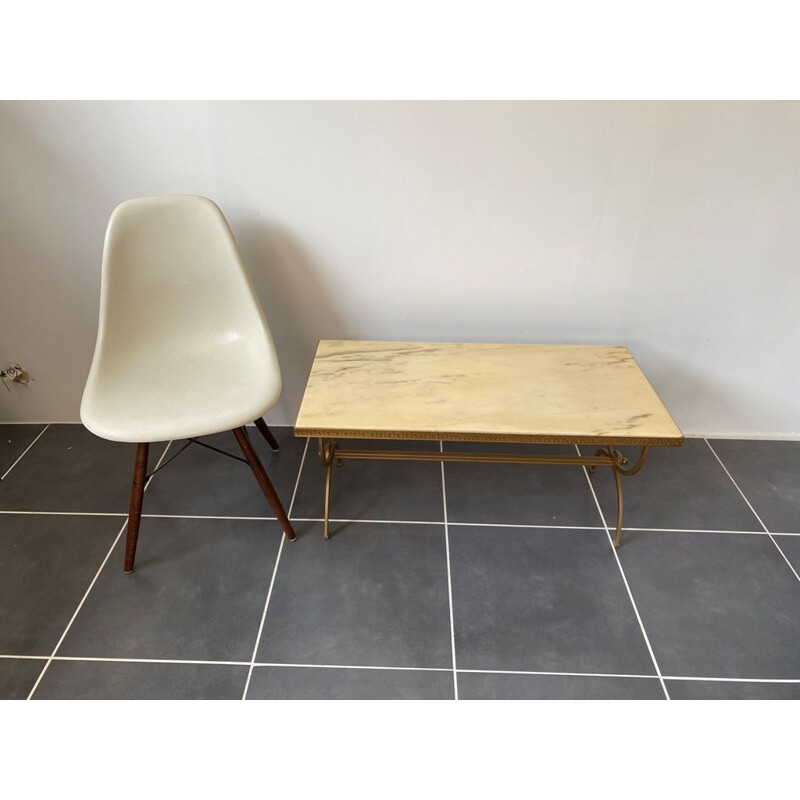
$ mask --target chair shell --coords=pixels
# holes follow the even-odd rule
[[[206,435],[236,428],[261,417],[278,399],[281,389],[280,369],[270,330],[225,218],[219,208],[208,198],[188,196],[134,198],[120,204],[109,218],[103,256],[99,327],[95,352],[81,405],[81,419],[87,428],[100,437],[121,442],[149,442]]]

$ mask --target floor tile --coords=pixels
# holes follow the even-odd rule
[[[116,537],[124,520],[117,517],[0,514],[0,654],[50,655]]]
[[[660,683],[656,674],[610,545],[600,521],[583,469],[568,467],[450,463],[445,468],[449,535],[458,667],[464,669],[610,673],[606,676],[459,672],[460,699],[664,698]],[[320,523],[300,520],[321,517],[324,476],[311,441],[292,513],[299,540],[284,545],[257,657],[258,661],[311,666],[260,666],[253,670],[248,699],[450,699],[454,694],[441,467],[439,463],[350,461],[333,470],[332,518],[394,520],[388,523],[333,522],[331,542],[322,541]],[[250,661],[280,542],[278,524],[269,520],[179,519],[192,516],[273,516],[247,466],[193,445],[148,486],[135,574],[122,574],[122,536],[58,651],[77,660],[52,661],[35,693],[35,698],[241,698],[249,666],[79,660],[90,658]],[[760,525],[704,440],[690,440],[681,448],[653,448],[641,473],[625,480],[626,535],[619,556],[663,674],[695,679],[665,679],[672,699],[800,699],[800,683],[769,683],[768,679],[800,679],[800,583],[767,534],[648,532],[629,528],[760,531]],[[52,424],[0,484],[0,510],[54,512],[50,514],[0,513],[0,654],[24,656],[0,659],[0,699],[26,698],[46,662],[25,655],[49,656],[120,531],[128,505],[135,446],[99,440],[79,425]],[[800,442],[712,440],[711,445],[771,531],[800,533]],[[275,428],[282,450],[274,455],[255,428],[247,431],[288,510],[306,444],[289,427]],[[44,425],[0,425],[0,476],[42,431]],[[612,478],[602,469],[592,479],[609,525],[617,514]],[[800,573],[800,534],[774,536],[793,569]],[[438,449],[438,442],[352,442],[343,444],[359,448]],[[574,453],[574,448],[504,445],[503,450]],[[232,433],[204,439],[239,456]],[[497,451],[498,445],[447,443],[445,449]],[[358,665],[443,668],[439,670],[363,669]],[[166,445],[151,445],[151,470]]]
[[[333,462],[330,515],[334,519],[368,519],[407,521],[442,521],[444,516],[440,462],[346,460],[341,467]],[[322,518],[324,510],[324,488],[326,471],[316,454],[316,442],[312,440],[301,477],[293,515],[302,518]],[[341,446],[349,449],[418,450],[439,450],[439,442],[414,442],[342,440]],[[332,532],[338,529],[334,524]]]
[[[800,575],[800,536],[783,536],[777,535],[774,538],[781,550],[793,567],[796,572]]]
[[[454,698],[453,677],[451,672],[399,670],[335,669],[272,667],[255,667],[248,690],[247,699],[339,700],[450,699]]]
[[[25,700],[45,665],[46,660],[30,659],[0,659],[0,700]]]
[[[582,468],[574,466],[470,463],[449,462],[445,466],[448,520],[453,522],[503,524],[521,524],[586,527],[595,527],[603,525]],[[577,455],[575,448],[570,446],[506,445],[444,442],[445,451],[480,452],[508,452]]]
[[[492,673],[458,673],[459,699],[526,700],[569,699],[603,699],[664,700],[665,696],[659,680],[655,678],[638,678],[579,676],[523,675]]]
[[[119,541],[57,654],[67,656],[113,658],[147,658],[250,661],[281,536],[277,522],[260,520],[209,520],[144,518],[138,541],[135,572],[126,575],[122,569],[124,537]]]
[[[176,700],[181,699],[216,699],[237,700],[241,699],[249,667],[232,665],[168,664],[158,663],[70,661],[53,661],[33,695],[33,699],[77,699],[84,700],[117,699],[121,700],[148,699]]]
[[[0,509],[32,511],[109,513],[128,513],[136,445],[108,441],[95,436],[79,424],[52,424],[0,485]],[[150,468],[152,469],[165,448],[166,443],[153,443],[150,448]]]
[[[327,542],[321,537],[322,524],[297,524],[298,539],[284,547],[257,656],[259,662],[301,664],[418,667],[452,667],[444,526],[354,522],[340,525],[335,536]]]
[[[800,584],[768,536],[744,534],[711,534],[639,532],[638,536],[625,542],[618,552],[663,675],[683,676],[745,678],[800,678]]]
[[[795,700],[800,699],[800,683],[769,683],[747,682],[709,681],[666,681],[671,700]]]
[[[153,478],[145,499],[144,514],[154,514],[217,516],[274,516],[249,466],[198,445],[193,444]],[[280,451],[275,454],[255,427],[248,427],[248,435],[287,512],[291,501],[306,440],[294,438],[292,428],[284,427],[271,428],[280,445]],[[227,432],[201,438],[204,442],[237,456],[243,456],[233,433]],[[181,447],[185,442],[174,442],[169,452]]]
[[[46,425],[40,424],[0,424],[0,477],[4,474],[25,451]]]
[[[772,532],[800,533],[800,483],[797,478],[800,473],[800,441],[769,441],[711,440],[711,444],[719,457],[768,529]]]
[[[613,673],[644,675],[654,674],[654,669],[605,531],[470,527],[450,527],[450,545],[457,665],[462,669]]]
[[[682,447],[656,447],[651,449],[640,472],[633,476],[622,477],[624,500],[624,527],[685,529],[690,530],[762,530],[757,520],[704,441],[700,439],[687,439]],[[609,468],[598,468],[592,479],[608,525],[616,525],[617,508],[614,481]],[[638,456],[639,448],[619,448],[632,462]],[[580,447],[583,454],[593,454],[594,448]]]

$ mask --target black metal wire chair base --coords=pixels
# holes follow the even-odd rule
[[[154,475],[165,467],[178,456],[182,453],[192,444],[196,444],[236,460],[246,464],[248,463],[246,459],[222,450],[202,441],[196,437],[192,437],[187,439],[186,443],[174,454],[145,477],[147,481]]]

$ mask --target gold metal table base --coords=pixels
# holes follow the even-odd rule
[[[324,502],[324,538],[330,539],[329,523],[332,470],[334,459],[340,467],[344,460],[381,460],[494,463],[585,466],[592,474],[596,467],[611,467],[615,481],[617,500],[617,519],[614,546],[620,547],[623,515],[623,499],[621,477],[635,474],[642,468],[649,448],[644,446],[634,464],[628,468],[629,461],[612,445],[606,445],[596,451],[594,456],[550,454],[472,453],[450,452],[390,450],[353,450],[339,448],[336,440],[326,441],[319,437],[318,454],[326,470]]]

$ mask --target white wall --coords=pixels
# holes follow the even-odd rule
[[[268,419],[280,425],[293,422],[318,338],[610,343],[628,345],[686,433],[800,436],[800,341],[797,308],[800,297],[800,103],[617,103],[607,102],[344,103],[0,102],[0,364],[20,360],[37,379],[26,389],[0,390],[0,419],[12,421],[77,421],[81,390],[91,359],[96,329],[102,240],[113,207],[128,197],[172,193],[205,194],[225,212],[258,288],[276,340],[284,376],[284,395]]]

